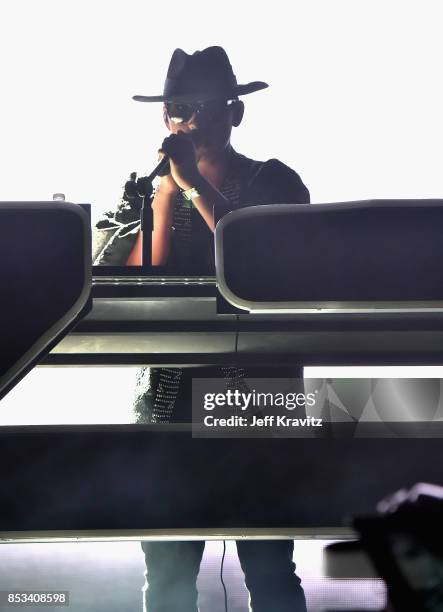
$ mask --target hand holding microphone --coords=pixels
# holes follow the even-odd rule
[[[171,178],[177,187],[183,190],[186,190],[194,186],[200,175],[197,164],[197,156],[192,133],[187,133],[180,131],[178,133],[172,134],[164,139],[159,153],[169,158],[170,174],[167,178]]]
[[[159,151],[161,158],[151,173],[147,176],[136,179],[136,174],[132,173],[130,179],[125,186],[125,192],[130,200],[137,195],[144,197],[150,197],[153,191],[152,182],[157,176],[161,177],[159,190],[169,195],[175,195],[180,189],[185,190],[195,185],[199,172],[197,165],[196,151],[191,134],[187,134],[181,131],[165,138]]]

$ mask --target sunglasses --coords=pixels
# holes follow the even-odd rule
[[[178,124],[190,121],[194,116],[199,118],[199,120],[207,122],[214,121],[225,112],[227,108],[233,104],[236,100],[211,100],[206,102],[196,103],[186,103],[166,102],[165,105],[166,111],[170,120],[174,123]]]

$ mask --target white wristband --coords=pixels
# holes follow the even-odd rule
[[[182,195],[186,200],[191,201],[192,199],[200,196],[200,194],[195,187],[192,187],[182,192]]]

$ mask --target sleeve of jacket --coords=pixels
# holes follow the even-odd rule
[[[92,259],[93,265],[105,265],[124,266],[135,244],[140,228],[140,214],[142,202],[142,198],[138,197],[128,200],[125,193],[119,203],[116,210],[107,212],[101,217],[92,230]]]
[[[248,205],[277,204],[285,204],[310,203],[310,195],[309,191],[297,173],[289,167],[277,159],[270,159],[259,167],[249,183],[246,201]]]

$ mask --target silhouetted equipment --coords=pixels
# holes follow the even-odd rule
[[[222,295],[217,309],[215,280],[209,277],[134,277],[132,270],[96,268],[93,312],[48,356],[47,363],[207,364],[216,363],[289,363],[309,365],[443,364],[443,242],[439,234],[443,223],[443,200],[415,200],[411,201],[375,201],[320,205],[276,205],[244,208],[226,215],[216,227],[217,284]]]
[[[0,217],[1,305],[0,398],[6,394],[32,367],[38,363],[73,326],[81,313],[85,314],[91,286],[91,239],[90,220],[87,212],[77,204],[50,202],[0,202]]]
[[[222,294],[233,302],[223,315],[218,314],[215,278],[135,276],[131,268],[94,270],[93,309],[58,343],[63,326],[52,329],[53,320],[73,322],[87,300],[89,243],[83,216],[73,206],[60,203],[38,204],[28,209],[19,207],[0,247],[4,260],[9,262],[3,280],[2,322],[10,344],[17,335],[33,347],[39,336],[26,333],[31,319],[49,333],[28,364],[28,368],[52,345],[56,345],[42,363],[57,365],[155,365],[258,364],[267,365],[439,364],[443,363],[442,254],[443,201],[424,201],[264,207],[231,213],[216,228],[218,280]],[[9,463],[0,494],[0,531],[151,529],[214,530],[282,529],[287,535],[306,528],[315,530],[338,526],[347,509],[366,514],[384,493],[420,480],[439,481],[443,454],[441,439],[192,439],[189,431],[172,426],[98,426],[0,428],[0,463]],[[12,205],[0,207],[2,231]],[[29,349],[16,347],[16,362]],[[47,321],[47,305],[57,313]]]
[[[224,297],[233,305],[245,311],[257,312],[290,310],[294,312],[328,310],[339,312],[407,312],[430,311],[433,307],[443,312],[443,245],[440,232],[443,222],[443,200],[376,200],[368,201],[315,205],[271,205],[243,208],[226,215],[216,227],[216,261],[219,286]]]

